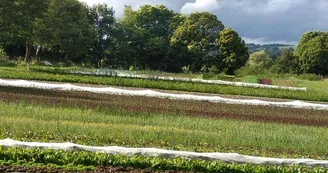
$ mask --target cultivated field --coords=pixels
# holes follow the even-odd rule
[[[238,153],[247,155],[286,158],[308,158],[320,160],[327,160],[328,146],[328,110],[302,109],[283,107],[217,103],[188,100],[177,100],[139,96],[113,95],[86,92],[51,90],[18,87],[0,86],[0,139],[9,138],[22,141],[33,142],[71,142],[84,145],[97,146],[117,146],[146,148],[151,147],[180,151]],[[36,148],[29,149],[0,147],[0,170],[16,169],[57,170],[107,170],[128,171],[132,169],[142,172],[147,168],[151,171],[162,170],[213,172],[325,172],[327,170],[319,165],[313,167],[295,166],[259,165],[228,163],[217,161],[194,160],[179,158],[170,158],[139,156],[130,157],[126,156],[77,151],[47,150]],[[196,92],[200,95],[210,95],[210,93],[231,94],[245,93],[241,95],[268,97],[274,97],[275,102],[282,101],[278,98],[299,99],[324,102],[328,99],[320,90],[310,89],[306,92],[252,88],[242,88],[234,86],[225,86],[209,84],[198,84],[185,82],[119,78],[111,77],[99,77],[50,73],[44,73],[37,71],[25,73],[13,68],[0,69],[0,76],[8,78],[47,80],[70,82],[80,82],[85,84],[103,84],[115,86],[143,87]]]

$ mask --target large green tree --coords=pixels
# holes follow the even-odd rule
[[[190,63],[192,70],[195,71],[199,70],[204,65],[212,65],[215,61],[215,57],[217,57],[218,53],[215,45],[216,39],[220,37],[220,33],[224,28],[224,26],[220,20],[218,20],[217,16],[207,12],[203,12],[201,13],[193,13],[186,19],[184,23],[179,26],[176,30],[171,40],[171,45],[176,46],[184,47],[189,51],[190,60],[186,63]]]
[[[90,60],[92,65],[97,67],[100,68],[107,64],[108,65],[113,63],[113,59],[111,58],[111,54],[113,46],[114,36],[114,32],[116,24],[116,20],[114,16],[114,11],[112,7],[109,7],[105,4],[97,4],[99,5],[95,5],[89,9],[90,11],[90,17],[94,27],[96,34],[96,39],[95,43],[90,51],[90,56],[92,57]]]
[[[172,27],[170,27],[175,15],[173,11],[162,5],[153,6],[149,5],[145,5],[140,7],[136,14],[136,27],[140,28],[144,31],[145,37],[143,50],[144,52],[144,59],[143,64],[144,62],[146,68],[157,70],[163,70],[168,71],[169,69],[168,63],[170,58],[171,58],[168,53],[170,50],[170,42],[169,44],[170,37],[173,33]]]
[[[85,55],[92,46],[96,38],[96,34],[93,25],[93,21],[90,20],[89,11],[88,6],[76,0],[51,0],[49,6],[48,11],[46,12],[44,21],[42,22],[42,26],[41,35],[43,36],[41,40],[42,44],[50,50],[50,51],[55,52],[55,57],[57,61],[65,61],[72,60],[78,62],[80,62],[84,60]]]
[[[143,49],[145,44],[145,29],[136,26],[137,20],[137,12],[133,10],[131,6],[125,6],[124,13],[124,17],[120,19],[115,30],[115,36],[114,34],[115,39],[114,46],[115,51],[113,52],[116,59],[120,67],[125,68],[129,68],[131,65],[135,68],[144,68],[144,64],[143,61],[144,57],[144,53]]]
[[[219,38],[217,38],[216,43],[221,53],[219,59],[218,57],[218,62],[216,62],[218,68],[227,68],[225,69],[228,74],[233,74],[234,71],[244,66],[248,59],[249,58],[248,49],[245,45],[245,42],[239,36],[239,34],[229,27],[228,29],[224,29],[221,33]]]
[[[302,37],[299,43],[295,52],[295,55],[299,57],[299,63],[301,72],[306,73],[312,73],[324,75],[328,74],[328,64],[327,66],[328,60],[328,32],[306,32]]]
[[[143,5],[138,10],[134,11],[131,7],[127,6],[125,7],[124,16],[119,22],[119,26],[120,30],[118,36],[120,44],[118,44],[118,51],[120,55],[126,59],[125,63],[129,63],[137,68],[147,69],[162,70],[168,71],[168,63],[170,58],[169,54],[170,50],[170,45],[169,40],[174,31],[171,26],[171,22],[176,21],[175,15],[176,15],[173,11],[162,5],[155,6],[147,5]]]
[[[1,42],[4,42],[12,44],[16,44],[20,42],[25,42],[26,50],[25,57],[25,61],[29,63],[31,55],[31,50],[33,46],[38,40],[39,25],[39,21],[43,19],[44,13],[47,9],[49,1],[43,0],[2,0],[0,3],[0,38]]]

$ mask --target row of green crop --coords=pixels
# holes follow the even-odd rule
[[[114,77],[87,76],[83,75],[74,75],[64,74],[52,72],[45,72],[39,69],[35,71],[32,69],[29,71],[25,71],[27,70],[16,67],[14,68],[0,68],[0,78],[22,79],[52,81],[65,82],[80,83],[95,84],[117,86],[137,87],[144,88],[148,88],[170,90],[175,90],[195,92],[213,93],[222,94],[240,95],[253,96],[264,97],[281,98],[302,100],[306,100],[328,102],[328,93],[321,92],[313,90],[308,90],[308,92],[298,91],[292,91],[278,90],[268,89],[250,88],[231,86],[227,86],[211,84],[195,83],[190,82],[172,81],[151,80],[143,79],[137,79]]]
[[[272,166],[262,165],[240,164],[229,164],[216,161],[211,161],[183,159],[179,158],[166,159],[159,157],[150,157],[138,156],[130,157],[122,155],[114,155],[103,153],[96,153],[81,151],[75,152],[71,152],[60,150],[51,150],[47,149],[45,150],[37,148],[28,149],[20,148],[6,148],[0,147],[0,165],[8,165],[16,163],[21,165],[46,164],[53,167],[60,166],[64,166],[67,168],[73,169],[77,167],[88,170],[94,170],[96,166],[112,166],[133,167],[139,169],[148,169],[161,171],[162,170],[188,171],[197,172],[239,172],[237,173],[245,172],[249,173],[254,172],[325,172],[328,171],[323,167],[312,168],[297,166]]]
[[[8,87],[0,87],[0,100],[7,102],[16,103],[24,102],[30,104],[37,104],[47,106],[53,106],[60,107],[62,106],[76,108],[74,107],[87,108],[95,110],[100,109],[104,111],[120,111],[120,110],[129,112],[168,113],[182,115],[203,117],[229,119],[279,123],[289,124],[304,125],[319,126],[328,127],[328,110],[299,109],[268,106],[242,105],[238,105],[222,103],[215,103],[194,101],[176,100],[164,99],[158,98],[115,95],[99,94],[90,93],[52,90],[46,90],[30,88]]]
[[[9,138],[26,141],[63,142],[71,142],[81,144],[97,146],[115,145],[131,147],[154,147],[168,149],[195,151],[228,152],[237,152],[242,154],[262,156],[283,157],[326,159],[328,140],[325,136],[328,132],[327,128],[300,126],[281,124],[273,124],[253,122],[213,119],[198,117],[179,116],[170,114],[162,114],[139,112],[141,113],[120,111],[106,111],[99,109],[57,107],[41,106],[28,103],[8,103],[0,102],[0,139]]]

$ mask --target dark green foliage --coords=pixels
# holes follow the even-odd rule
[[[289,49],[283,49],[283,51],[282,56],[281,56],[276,60],[274,65],[271,70],[275,73],[282,74],[288,73],[291,74],[298,74],[300,71],[299,65],[299,61],[298,57],[293,54]]]
[[[303,35],[297,48],[295,52],[295,56],[299,57],[299,61],[300,71],[304,73],[312,73],[324,75],[328,74],[328,65],[327,67],[328,59],[328,32],[308,32]]]
[[[245,65],[249,57],[248,50],[245,44],[244,40],[243,40],[239,37],[238,33],[233,30],[234,29],[228,28],[230,29],[224,29],[221,33],[220,38],[217,39],[216,43],[222,55],[221,55],[220,59],[222,59],[222,61],[215,62],[220,65],[217,66],[222,69],[225,69],[227,74],[233,74],[234,71],[240,68]]]
[[[95,39],[95,34],[94,29],[91,22],[89,18],[89,11],[86,5],[83,4],[76,0],[52,0],[49,5],[48,10],[45,15],[45,18],[42,22],[42,28],[39,30],[42,34],[40,44],[44,44],[48,45],[43,47],[45,50],[52,52],[51,60],[60,61],[67,61],[71,60],[77,62],[83,61],[87,52],[89,47],[91,46]]]
[[[216,49],[215,42],[216,44],[216,39],[220,37],[220,33],[224,28],[224,26],[220,20],[216,16],[212,14],[207,12],[202,13],[192,13],[176,30],[171,40],[171,44],[176,47],[182,48],[188,58],[185,65],[190,65],[192,71],[198,71],[204,66],[210,66],[217,63],[220,60],[216,57],[219,57],[220,52]]]
[[[115,62],[111,54],[112,53],[114,48],[113,45],[115,39],[113,36],[113,34],[115,30],[116,24],[116,20],[114,16],[114,11],[112,7],[109,7],[105,4],[100,4],[89,8],[90,14],[90,19],[92,22],[96,35],[96,40],[92,46],[90,50],[89,48],[87,63],[94,67],[102,68],[103,67],[115,63]]]

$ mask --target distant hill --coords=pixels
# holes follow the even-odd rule
[[[274,47],[272,48],[277,48],[281,49],[286,48],[291,48],[295,49],[296,47],[295,45],[279,44],[266,44],[262,45],[258,44],[251,43],[247,44],[246,45],[251,53],[252,52],[253,52],[265,50]]]

